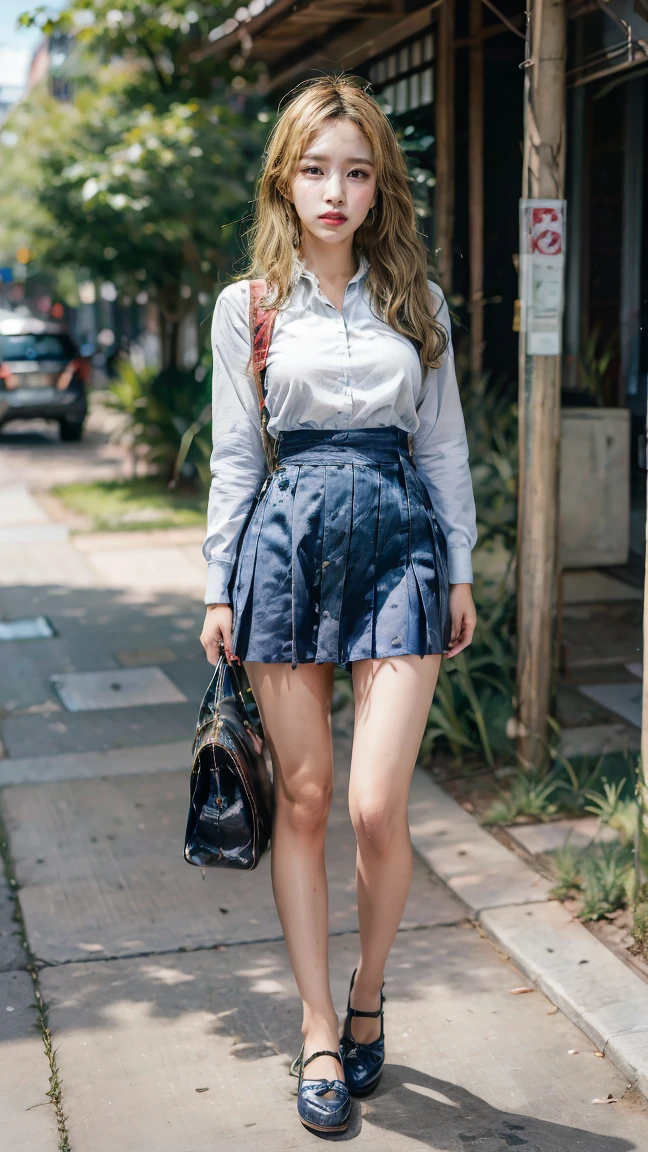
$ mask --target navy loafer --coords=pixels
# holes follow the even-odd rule
[[[381,987],[381,1008],[370,1012],[353,1009],[350,1005],[350,998],[356,974],[355,970],[351,980],[347,1012],[340,1047],[340,1052],[346,1081],[351,1095],[359,1097],[366,1096],[375,1089],[381,1077],[385,1059],[384,1032],[384,995]],[[380,1036],[374,1041],[364,1044],[356,1041],[352,1034],[352,1021],[354,1017],[380,1018],[381,1022]]]
[[[331,1051],[319,1051],[304,1059],[304,1045],[291,1067],[291,1073],[299,1076],[297,1107],[299,1117],[303,1125],[313,1131],[320,1133],[345,1131],[348,1126],[351,1110],[351,1102],[349,1090],[343,1080],[304,1079],[304,1070],[310,1062],[323,1055],[330,1056],[342,1064],[340,1053]]]

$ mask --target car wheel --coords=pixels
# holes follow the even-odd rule
[[[67,442],[80,441],[83,435],[84,425],[83,421],[79,422],[75,422],[60,420],[60,436],[61,440]]]

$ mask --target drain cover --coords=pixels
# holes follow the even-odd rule
[[[65,708],[71,712],[178,703],[186,702],[187,698],[158,666],[95,672],[54,674],[51,680]]]
[[[21,618],[9,621],[0,622],[0,641],[27,640],[41,638],[50,638],[54,636],[55,632],[48,619],[44,616]]]

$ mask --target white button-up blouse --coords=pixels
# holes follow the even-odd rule
[[[450,343],[439,368],[422,371],[415,345],[371,312],[366,282],[368,260],[362,255],[357,273],[348,281],[341,312],[321,293],[318,279],[295,254],[294,288],[288,303],[277,314],[268,356],[265,382],[269,433],[304,428],[341,429],[395,426],[413,434],[414,463],[429,492],[433,508],[447,540],[450,583],[472,582],[471,552],[476,540],[475,508],[468,462],[468,447]],[[229,602],[228,585],[243,524],[266,471],[254,378],[245,373],[250,355],[248,280],[228,284],[217,297],[212,324],[213,368],[213,442],[207,532],[202,551],[209,565],[205,603]],[[428,280],[439,319],[450,335],[449,310],[440,288]]]

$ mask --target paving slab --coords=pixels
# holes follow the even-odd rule
[[[2,725],[2,737],[9,758],[31,758],[46,750],[51,755],[85,752],[92,753],[165,742],[185,741],[189,758],[197,714],[197,707],[195,701],[184,704],[172,704],[162,707],[153,705],[136,708],[115,708],[103,711],[75,713],[60,712],[18,713],[7,716]]]
[[[23,971],[0,973],[0,1115],[1,1119],[0,1148],[3,1152],[55,1152],[59,1147],[54,1106],[46,1095],[49,1088],[49,1068],[41,1035],[37,1028],[37,1016],[31,976]]]
[[[641,729],[642,699],[642,684],[636,681],[629,683],[619,683],[599,684],[580,687],[580,692],[601,705],[620,716],[636,727]]]
[[[550,884],[534,870],[526,865],[478,824],[461,806],[431,780],[425,770],[415,769],[410,796],[409,817],[413,845],[429,866],[464,904],[473,917],[485,908],[547,900]]]
[[[495,908],[481,913],[480,920],[484,927],[510,955],[526,975],[562,1009],[568,1014],[644,1095],[648,1095],[648,985],[593,935],[558,902],[552,901],[542,905],[533,904],[527,907]]]
[[[618,752],[629,753],[640,749],[640,733],[636,728],[623,724],[597,724],[571,727],[562,729],[559,745],[559,750],[563,756],[569,758],[577,756],[593,756],[597,758],[603,753]]]
[[[594,816],[575,819],[566,819],[530,825],[515,825],[506,827],[507,834],[530,854],[536,854],[555,851],[562,848],[567,844],[572,848],[579,849],[585,848],[592,843],[608,842],[618,840],[618,834],[613,828],[601,824]]]
[[[20,586],[59,585],[65,589],[89,587],[97,583],[96,574],[83,556],[73,549],[67,540],[51,539],[45,541],[38,539],[2,543],[2,564],[0,568],[0,586]]]
[[[189,743],[185,740],[180,741],[131,747],[100,752],[88,752],[9,759],[0,759],[0,786],[54,782],[64,780],[74,780],[125,775],[157,774],[176,770],[184,766],[188,771],[190,750]]]
[[[107,587],[150,590],[181,589],[188,595],[203,596],[206,579],[206,564],[201,568],[184,555],[182,549],[170,547],[150,547],[126,551],[121,549],[87,552],[84,557],[100,582]]]
[[[50,678],[66,710],[74,712],[103,710],[114,708],[116,701],[122,707],[136,707],[146,705],[165,705],[186,702],[186,697],[160,668],[148,666],[108,671],[76,673],[56,673]]]
[[[233,947],[214,952],[69,965],[42,971],[42,980],[63,1080],[71,1144],[76,1152],[142,1152],[193,1152],[212,1147],[229,1152],[301,1150],[314,1147],[313,1138],[297,1121],[295,1099],[296,1081],[288,1075],[289,1062],[299,1048],[300,1007],[283,942]],[[559,1014],[552,1016],[542,994],[512,997],[508,989],[520,984],[521,975],[470,927],[400,933],[388,964],[386,987],[387,1063],[379,1089],[366,1103],[354,1102],[351,1125],[345,1137],[377,1152],[500,1150],[519,1147],[530,1152],[626,1152],[648,1146],[648,1120],[645,1109],[629,1100],[604,1108],[591,1100],[622,1097],[627,1083],[608,1061],[597,1059],[583,1034]],[[351,934],[330,941],[332,985],[336,1005],[344,1007],[351,970],[357,961],[357,937]]]
[[[48,516],[31,495],[26,485],[20,484],[3,483],[0,489],[0,527],[31,525],[43,525],[49,522]]]
[[[281,932],[272,897],[269,853],[252,876],[216,869],[201,870],[185,863],[182,852],[189,796],[189,768],[184,771],[4,788],[2,803],[30,946],[38,959],[53,962],[156,952],[281,937]],[[337,932],[357,929],[355,885],[355,841],[342,780],[334,798],[327,848],[331,888],[331,930]],[[455,922],[466,913],[419,859],[404,923],[411,927]]]
[[[6,642],[50,638],[54,637],[54,631],[49,621],[43,615],[34,617],[26,617],[0,622],[0,641]]]
[[[14,917],[15,905],[1,860],[0,861],[0,972],[2,972],[25,967],[25,950],[23,947],[19,927]]]

